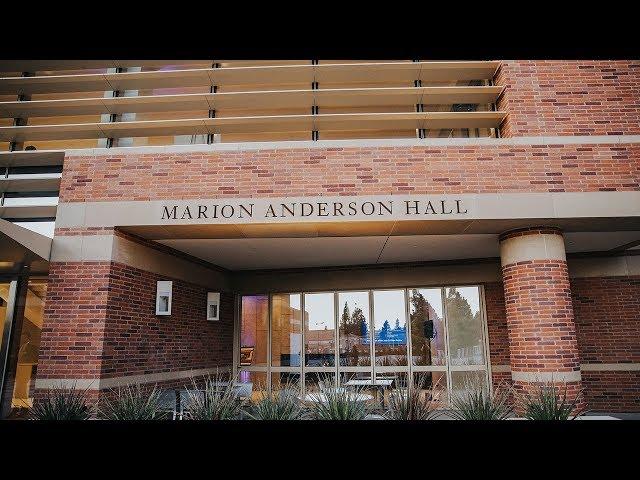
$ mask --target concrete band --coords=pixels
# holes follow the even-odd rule
[[[512,371],[511,374],[513,382],[533,383],[554,382],[581,382],[581,371],[559,372],[532,372]]]
[[[156,373],[155,374],[137,375],[98,379],[64,379],[60,378],[44,379],[36,379],[35,388],[40,389],[56,388],[62,385],[69,388],[73,386],[77,389],[102,390],[137,383],[141,384],[186,379],[193,377],[216,374],[216,372],[225,373],[232,368],[228,366],[220,366],[207,369],[203,369]],[[512,372],[513,381],[521,381],[530,383],[550,381],[552,375],[555,381],[575,382],[580,380],[580,372]],[[585,371],[640,371],[640,363],[633,363],[629,364],[582,364],[581,368]],[[491,369],[492,373],[508,373],[512,371],[510,365],[492,365]],[[567,379],[577,377],[577,380]]]
[[[541,260],[555,260],[566,261],[566,256],[563,236],[556,234],[534,234],[511,237],[501,241],[500,246],[501,266],[509,265],[524,261]]]
[[[139,384],[156,383],[177,380],[189,379],[195,377],[216,374],[218,371],[221,375],[228,372],[233,368],[229,366],[219,366],[210,368],[158,373],[107,378],[87,379],[37,378],[35,384],[35,389],[64,388],[74,388],[80,390],[102,390],[119,387],[132,384]]]
[[[640,371],[640,363],[583,363],[581,366],[581,371],[594,371],[592,372],[600,371],[604,372],[629,371]],[[510,373],[511,369],[510,365],[492,365],[491,368],[492,373]]]
[[[568,136],[523,136],[496,138],[446,138],[408,139],[361,139],[339,140],[293,141],[254,142],[156,146],[100,148],[86,149],[65,149],[66,154],[71,156],[90,155],[100,155],[162,153],[210,152],[229,151],[247,151],[271,149],[319,149],[337,147],[349,147],[408,146],[424,147],[435,146],[482,146],[559,145],[590,144],[629,144],[640,143],[640,135],[598,135]]]
[[[625,191],[621,192],[557,192],[521,193],[445,194],[289,197],[222,198],[136,201],[62,202],[57,207],[56,228],[122,227],[151,226],[160,227],[186,225],[302,224],[307,223],[375,221],[399,222],[404,221],[434,221],[452,223],[466,222],[458,233],[469,232],[473,222],[483,222],[488,225],[494,224],[495,234],[504,231],[504,221],[532,224],[561,222],[569,225],[579,219],[607,219],[615,222],[617,218],[628,218],[629,222],[640,222],[640,191]],[[352,215],[346,215],[344,209],[342,215],[276,216],[266,217],[270,204],[278,210],[281,203],[290,205],[295,202],[299,206],[303,203],[314,205],[319,214],[319,203],[330,205],[341,203],[345,208],[351,201],[360,206],[370,201],[376,208],[381,203],[388,205],[392,202],[392,212],[381,211],[369,216],[360,208]],[[219,211],[228,204],[227,211],[234,210],[236,214],[225,219],[220,212],[215,219],[208,216],[212,214],[213,205],[218,205]],[[253,215],[241,215],[241,204],[247,207],[252,205]],[[206,206],[207,217],[198,215],[200,205]],[[418,209],[408,208],[406,202],[412,207],[418,202]],[[433,211],[427,207],[429,201],[433,205]],[[188,206],[189,216],[184,212]],[[176,215],[173,219],[174,206]]]

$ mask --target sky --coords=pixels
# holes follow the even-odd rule
[[[373,296],[375,329],[377,330],[381,328],[385,320],[389,320],[391,327],[395,327],[396,318],[400,319],[400,326],[405,326],[405,307],[404,290],[374,290]],[[305,309],[309,317],[309,326],[312,330],[328,328],[333,328],[334,297],[333,293],[313,293],[305,295]],[[345,302],[347,302],[351,313],[357,306],[362,309],[365,316],[369,321],[369,303],[367,290],[359,292],[338,292],[338,318],[342,315]],[[438,288],[418,289],[435,310],[439,317],[442,318],[441,290]],[[458,291],[467,299],[474,314],[479,310],[479,296],[477,287],[458,287]],[[292,296],[292,306],[299,309],[299,296]]]

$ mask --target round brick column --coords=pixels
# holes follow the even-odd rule
[[[510,348],[510,358],[512,377],[516,394],[530,390],[538,383],[566,383],[568,396],[573,398],[581,391],[581,375],[564,241],[561,230],[551,227],[534,227],[506,232],[500,236],[500,247],[506,311]]]

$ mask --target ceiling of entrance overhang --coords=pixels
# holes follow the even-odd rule
[[[259,238],[177,239],[157,240],[158,242],[230,270],[243,270],[357,265],[499,257],[498,234],[470,234],[466,235],[429,235],[289,238]],[[571,253],[609,250],[624,246],[633,247],[633,242],[640,240],[640,232],[634,231],[618,232],[572,232],[565,235],[567,251]]]

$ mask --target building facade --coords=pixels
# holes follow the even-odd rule
[[[220,369],[234,368],[253,392],[293,380],[312,391],[326,374],[346,383],[360,379],[425,379],[444,388],[443,399],[470,381],[488,385],[513,384],[518,392],[547,381],[564,382],[572,395],[582,390],[585,404],[594,411],[640,412],[640,61],[272,61],[81,61],[3,62],[0,83],[0,156],[2,204],[0,208],[0,318],[4,318],[2,403],[4,416],[61,383],[88,390],[95,400],[113,387],[134,383],[176,387]]]

